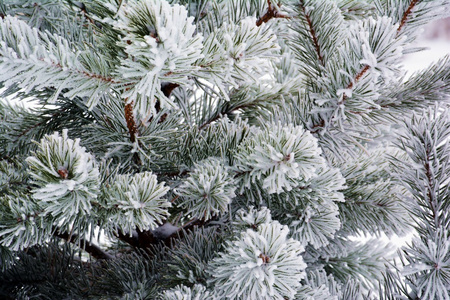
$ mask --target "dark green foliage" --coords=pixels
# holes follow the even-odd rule
[[[173,247],[168,252],[167,260],[163,262],[167,267],[163,273],[167,274],[162,276],[171,284],[166,287],[171,288],[178,284],[183,284],[189,286],[197,284],[207,285],[207,282],[211,275],[206,271],[211,260],[216,256],[219,251],[223,250],[223,243],[226,237],[230,233],[225,231],[224,228],[219,229],[215,226],[203,228],[197,228],[190,232],[182,232],[183,236],[181,240],[176,242]]]
[[[5,299],[12,298],[19,299],[36,297],[39,299],[67,299],[86,298],[90,294],[89,267],[85,267],[89,263],[83,263],[80,256],[67,244],[51,243],[45,246],[37,246],[15,254],[14,265],[0,273],[0,295]]]

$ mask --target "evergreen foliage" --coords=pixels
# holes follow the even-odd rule
[[[404,54],[422,50],[412,45],[423,25],[450,14],[450,0],[16,0],[0,1],[0,96],[5,99],[0,105],[0,299],[213,299],[337,299],[450,299],[450,60],[448,55],[409,77],[400,65]],[[413,232],[413,239],[397,251],[380,237],[385,235],[393,239]],[[6,97],[21,100],[19,104],[8,103]]]

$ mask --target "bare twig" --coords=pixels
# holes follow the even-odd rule
[[[161,90],[166,97],[170,97],[170,96],[172,92],[175,88],[179,87],[179,84],[167,82],[163,82],[161,85]],[[159,100],[157,100],[155,104],[155,109],[157,113],[161,111],[161,105]],[[164,122],[167,117],[167,114],[163,114],[158,121],[158,123],[160,123]],[[150,121],[154,118],[152,116],[149,121]]]
[[[136,136],[138,131],[137,128],[133,113],[133,102],[129,102],[125,99],[126,103],[124,109],[125,118],[130,137],[130,141],[134,143],[136,140]]]
[[[93,257],[97,259],[112,259],[115,257],[114,256],[103,250],[101,248],[94,244],[84,239],[78,239],[78,236],[67,232],[60,233],[56,231],[55,230],[54,236],[58,237],[76,245],[87,252]]]
[[[170,247],[174,245],[173,243],[174,241],[183,237],[185,232],[189,231],[194,229],[194,227],[205,226],[208,222],[200,219],[194,218],[185,224],[169,236],[161,237],[154,234],[152,230],[141,231],[137,230],[137,235],[130,236],[119,231],[116,235],[119,239],[127,243],[133,247],[143,249],[147,249],[151,248],[156,245],[160,244],[164,244]]]
[[[178,195],[174,197],[170,202],[173,203],[181,196]]]
[[[325,126],[325,121],[322,119],[321,119],[319,124],[316,124],[311,127],[310,131],[312,134],[316,133],[322,128]]]
[[[273,6],[271,0],[267,0],[268,6],[266,13],[257,20],[256,23],[257,26],[261,26],[263,23],[267,23],[270,19],[275,18],[286,18],[286,19],[290,18],[289,16],[282,14]]]
[[[354,81],[351,82],[347,85],[346,89],[351,89],[353,88],[355,83],[357,83],[370,68],[370,66],[369,65],[365,65],[361,71],[356,75]],[[338,102],[338,105],[344,104],[347,98],[347,95],[344,93],[342,98],[341,101]]]

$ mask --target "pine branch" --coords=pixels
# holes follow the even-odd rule
[[[388,92],[381,97],[377,104],[382,108],[387,109],[392,112],[403,113],[405,109],[416,110],[421,108],[425,108],[439,101],[445,101],[450,93],[450,87],[447,83],[450,77],[450,64],[449,57],[445,56],[425,69],[414,74],[406,81],[395,86]]]
[[[425,173],[427,181],[426,190],[426,196],[427,196],[430,207],[434,221],[435,230],[436,230],[441,227],[440,226],[439,214],[438,209],[439,209],[436,205],[435,193],[432,189],[436,186],[433,173],[431,170],[431,166],[430,158],[432,154],[433,156],[433,149],[430,149],[428,145],[426,147],[425,159],[427,160],[424,163]]]
[[[286,95],[291,95],[292,92],[296,93],[295,84],[291,81],[287,81],[286,83],[282,83],[272,86],[270,90],[266,90],[264,85],[255,87],[246,85],[240,86],[239,89],[235,89],[231,91],[229,101],[224,100],[216,104],[215,102],[210,109],[211,113],[201,116],[198,129],[202,130],[209,125],[223,117],[230,116],[235,112],[240,111],[245,114],[247,109],[251,112],[257,111],[259,108],[259,112],[264,110],[269,111],[273,110],[274,106],[281,104],[280,100]],[[253,94],[250,99],[248,96],[249,92]],[[246,114],[243,118],[247,118]],[[252,118],[255,116],[251,116],[248,118]]]
[[[402,18],[400,22],[400,24],[397,30],[398,33],[400,33],[400,32],[406,23],[407,20],[415,6],[420,0],[412,0],[406,11],[404,13]]]
[[[0,130],[4,135],[0,140],[0,156],[4,158],[10,156],[28,156],[30,150],[34,149],[36,145],[29,142],[32,140],[39,141],[44,135],[67,128],[71,131],[72,135],[84,132],[84,126],[91,123],[93,121],[91,112],[87,111],[86,106],[80,102],[83,100],[76,98],[72,100],[64,98],[60,95],[56,103],[48,107],[44,104],[43,108],[38,108],[26,109],[20,106],[9,105],[7,104],[0,105],[2,124]],[[25,94],[22,90],[14,94],[16,99],[33,98],[46,99],[54,94],[54,89],[47,88],[41,91],[34,91]]]
[[[67,233],[69,232],[58,233],[60,232],[55,231],[54,236],[58,237],[74,244],[78,246],[82,249],[89,253],[92,256],[97,259],[112,259],[115,257],[107,252],[106,252],[96,245],[84,239],[80,238],[77,237],[79,236],[72,234]]]
[[[43,125],[48,125],[49,120],[52,120],[57,118],[63,114],[64,112],[64,110],[59,110],[49,116],[48,118],[44,118],[41,122],[36,123],[29,127],[24,129],[21,133],[18,134],[18,138],[22,137],[32,130],[39,127]]]
[[[314,46],[317,53],[318,58],[322,66],[324,66],[324,61],[323,56],[322,56],[320,47],[316,33],[316,32],[312,23],[311,19],[309,15],[306,11],[305,4],[303,0],[300,0],[300,6],[305,17],[308,25],[311,36],[312,37]]]
[[[130,140],[133,144],[136,140],[136,136],[138,135],[138,130],[135,118],[133,112],[134,109],[133,102],[129,102],[126,98],[126,102],[124,110],[126,122],[130,137]],[[161,89],[165,96],[169,97],[172,91],[179,86],[179,84],[171,83],[161,83]],[[161,109],[159,101],[156,101],[155,107],[157,114]],[[164,121],[167,115],[163,115],[160,120],[160,122]]]
[[[376,292],[389,248],[377,241],[358,244],[348,240],[349,235],[360,233],[404,234],[413,223],[422,241],[406,248],[406,273],[402,272],[398,280],[410,283],[408,292],[425,291],[416,297],[439,299],[447,295],[449,274],[442,263],[448,260],[449,237],[444,225],[450,222],[445,212],[450,208],[448,178],[450,125],[447,116],[425,128],[414,114],[410,131],[397,145],[374,140],[402,116],[440,101],[449,100],[449,57],[403,81],[400,59],[417,35],[418,27],[440,16],[450,1],[390,0],[371,1],[340,0],[241,0],[227,1],[185,0],[99,1],[44,1],[36,7],[33,1],[13,0],[0,6],[0,96],[38,100],[42,107],[29,109],[0,104],[0,156],[26,159],[27,164],[0,164],[0,268],[28,276],[10,289],[14,297],[87,298],[96,296],[157,299],[208,298],[297,299],[366,298],[365,290]],[[118,242],[114,248],[105,247],[89,236],[88,219],[99,223]],[[395,168],[385,167],[381,155],[396,146],[407,152],[397,156]],[[95,262],[79,265],[72,260],[81,249]],[[0,273],[0,282],[21,277]],[[34,285],[25,280],[35,277],[46,279]],[[378,287],[391,297],[395,289]],[[37,248],[51,240],[54,247]],[[376,155],[364,158],[379,146]],[[0,299],[6,284],[0,284]],[[390,173],[398,171],[398,180]]]
[[[74,50],[69,40],[56,34],[52,34],[48,32],[41,32],[16,18],[8,16],[0,20],[0,38],[8,43],[2,43],[0,50],[0,64],[6,74],[0,74],[0,80],[8,87],[16,84],[20,87],[28,90],[37,90],[45,88],[55,88],[55,93],[49,101],[55,101],[62,89],[68,89],[63,95],[69,99],[86,97],[88,107],[92,109],[103,95],[110,93],[111,87],[114,80],[107,75],[111,73],[111,66],[107,59],[98,52],[93,52],[86,48]]]

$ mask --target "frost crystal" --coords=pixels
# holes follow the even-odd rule
[[[317,170],[316,175],[308,181],[302,182],[298,188],[290,192],[278,195],[272,198],[271,208],[274,210],[274,218],[288,225],[291,231],[291,237],[296,239],[304,243],[308,243],[317,249],[328,244],[330,240],[334,237],[335,232],[340,229],[341,225],[338,206],[335,202],[345,202],[344,194],[339,191],[344,189],[345,180],[338,168],[331,168],[325,167]]]
[[[240,239],[227,244],[226,252],[215,259],[212,264],[211,271],[215,288],[215,292],[220,299],[293,299],[297,289],[300,285],[300,281],[305,275],[306,266],[300,254],[304,250],[300,242],[287,238],[289,228],[275,221],[268,224],[261,224],[256,231],[249,229],[241,234]]]

